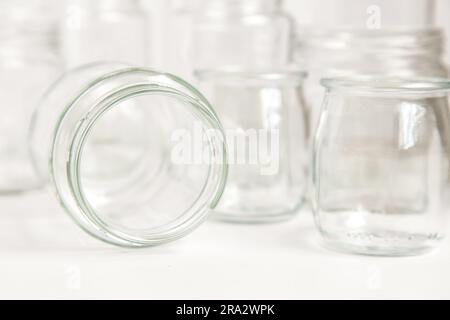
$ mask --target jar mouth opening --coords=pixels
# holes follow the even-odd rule
[[[279,69],[266,69],[248,70],[235,67],[226,67],[224,68],[199,70],[195,71],[195,76],[200,80],[205,81],[222,79],[227,80],[255,80],[279,82],[289,81],[290,82],[302,83],[308,76],[307,72],[293,68]]]
[[[180,207],[175,194],[173,196],[174,207],[158,209],[164,202],[157,197],[158,205],[150,206],[147,197],[144,204],[139,203],[131,208],[123,204],[132,203],[119,193],[115,196],[107,198],[107,209],[102,211],[96,201],[97,193],[91,190],[92,181],[85,179],[86,174],[83,175],[83,164],[86,153],[86,146],[93,132],[110,111],[116,111],[121,103],[126,103],[119,108],[129,108],[128,102],[135,99],[156,97],[173,99],[177,106],[202,123],[204,129],[222,130],[220,123],[210,110],[211,106],[200,97],[198,99],[169,86],[166,87],[151,83],[134,83],[116,88],[96,102],[91,111],[82,118],[77,125],[76,132],[69,142],[70,154],[66,164],[68,175],[67,181],[77,208],[73,211],[73,206],[61,199],[64,206],[78,225],[95,237],[106,242],[125,247],[142,247],[158,245],[173,241],[185,236],[205,221],[211,211],[217,204],[224,190],[227,170],[226,160],[204,164],[202,168],[202,175],[196,181],[186,200],[180,201]],[[121,187],[128,194],[133,194],[135,190],[140,194],[152,193],[147,186],[157,184],[156,189],[161,188],[162,177],[152,180],[154,171],[150,172],[148,177],[142,178],[138,174],[142,172],[131,168],[130,175],[136,176],[138,180],[138,187],[126,181],[125,186],[130,185],[131,191]],[[204,142],[211,158],[226,157],[225,143],[224,139]],[[128,73],[147,73],[151,76],[170,78],[169,74],[162,74],[149,70],[134,68],[129,68],[103,77],[110,80]],[[132,224],[121,224],[123,216],[134,215],[133,208],[137,208],[139,214],[145,213],[150,222],[141,225],[132,219]],[[55,147],[59,140],[64,139],[60,132],[61,123],[54,141],[53,154],[57,152]],[[56,172],[58,165],[52,162],[51,173],[58,190]],[[119,220],[110,220],[110,209],[122,216]],[[143,122],[144,126],[156,126],[161,120],[153,118],[154,123]],[[152,104],[143,104],[141,108],[153,108]],[[102,183],[100,191],[110,191]],[[174,77],[170,80],[185,84],[180,80]],[[149,169],[144,164],[143,169],[146,175]],[[160,212],[164,218],[156,219]],[[76,108],[76,101],[69,108]],[[190,169],[195,164],[188,163]],[[124,177],[129,174],[124,171]],[[157,156],[150,152],[150,156]],[[134,196],[139,200],[140,196]]]
[[[416,94],[437,93],[446,93],[450,92],[450,80],[442,78],[420,78],[412,79],[388,77],[339,77],[337,78],[325,78],[321,80],[321,85],[328,89],[339,89],[351,91],[361,91],[370,93],[371,92],[375,93],[379,92],[392,93],[407,93]]]

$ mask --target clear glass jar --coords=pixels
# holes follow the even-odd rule
[[[282,68],[292,62],[291,53],[293,47],[292,38],[293,24],[291,18],[281,10],[280,0],[193,0],[193,30],[191,55],[194,70],[213,69],[226,66],[238,66],[250,69],[259,69]]]
[[[287,219],[297,212],[303,201],[306,182],[306,165],[308,158],[306,151],[304,109],[302,90],[304,74],[296,71],[264,72],[229,70],[217,70],[215,71],[201,71],[197,73],[202,91],[214,106],[225,128],[229,154],[229,178],[224,195],[216,210],[215,216],[219,219],[234,222],[270,222]]]
[[[305,33],[298,43],[296,54],[296,61],[301,68],[308,71],[308,78],[305,82],[305,97],[310,114],[310,123],[312,134],[316,128],[324,91],[319,79],[326,77],[344,77],[363,76],[386,77],[447,77],[447,70],[443,60],[443,35],[441,30],[430,29],[428,30],[378,30],[320,31]]]
[[[0,0],[0,99],[2,103],[0,109],[2,113],[0,120],[0,193],[22,192],[37,187],[27,147],[27,132],[32,113],[32,108],[46,88],[46,83],[54,80],[61,71],[60,59],[58,53],[56,19],[49,13],[54,1],[38,0],[21,0],[13,1]]]
[[[199,226],[207,217],[210,210],[215,207],[224,187],[227,169],[224,136],[218,119],[208,102],[198,91],[177,77],[148,70],[108,63],[85,66],[70,72],[57,81],[44,97],[35,112],[30,132],[30,145],[36,169],[43,182],[50,180],[62,205],[79,226],[91,235],[112,244],[129,247],[140,247],[156,245],[180,238]]]
[[[120,61],[135,65],[146,65],[149,58],[148,16],[142,8],[138,0],[65,0],[65,10],[61,35],[61,41],[67,68],[73,68],[85,64],[100,61]]]
[[[327,79],[322,82],[327,89],[315,142],[314,161],[314,189],[313,206],[317,225],[327,246],[342,251],[361,254],[395,256],[420,254],[436,248],[444,238],[447,228],[447,216],[449,212],[450,170],[450,122],[448,96],[450,84],[447,80],[416,80],[355,78],[351,79]]]

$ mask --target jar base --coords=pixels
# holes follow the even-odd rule
[[[437,249],[439,245],[443,240],[443,236],[436,234],[430,234],[410,233],[394,231],[382,231],[360,230],[343,233],[322,233],[323,239],[323,245],[328,249],[344,253],[363,255],[369,256],[400,257],[415,256],[427,254]]]
[[[222,222],[234,224],[267,224],[284,222],[292,219],[298,214],[298,210],[292,210],[286,212],[274,214],[261,214],[255,215],[239,213],[229,213],[218,211],[214,211],[212,214],[212,219]]]

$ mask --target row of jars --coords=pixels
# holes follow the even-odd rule
[[[440,62],[441,36],[438,30],[362,33],[351,31],[303,36],[299,42],[293,41],[294,25],[292,19],[281,11],[280,0],[231,1],[225,0],[193,1],[186,15],[195,21],[187,51],[174,49],[167,52],[187,53],[193,65],[185,72],[188,79],[194,70],[201,93],[184,81],[172,75],[120,64],[98,63],[78,68],[62,77],[43,95],[44,87],[58,72],[60,64],[54,49],[59,38],[67,66],[77,65],[117,54],[119,58],[145,61],[147,53],[145,20],[138,9],[137,3],[112,0],[92,1],[69,1],[63,36],[58,38],[51,8],[36,0],[13,7],[17,14],[5,14],[9,28],[5,28],[1,64],[13,74],[4,83],[18,76],[18,83],[1,92],[7,96],[4,141],[2,145],[2,186],[5,191],[18,191],[42,185],[50,179],[64,208],[88,233],[116,245],[145,246],[167,242],[185,235],[203,222],[212,208],[221,219],[240,222],[264,222],[284,219],[295,214],[303,203],[307,184],[308,140],[319,116],[307,116],[320,108],[314,103],[324,95],[316,89],[322,76],[351,76],[386,69],[381,75],[420,77],[446,75]],[[337,113],[321,113],[321,128],[317,136],[313,202],[319,227],[325,238],[353,251],[364,253],[372,242],[380,246],[377,253],[393,255],[428,250],[443,238],[441,215],[435,216],[435,209],[445,208],[446,195],[439,199],[420,183],[426,180],[445,194],[448,181],[436,182],[436,177],[446,171],[445,161],[431,172],[427,170],[428,160],[446,156],[446,82],[415,81],[381,85],[370,80],[330,81],[323,82],[328,91],[324,109],[329,107]],[[386,181],[382,179],[395,160],[404,170],[399,170],[395,184],[388,182],[389,197],[376,194]],[[412,158],[403,159],[403,149],[389,143],[393,132],[400,130]],[[378,103],[382,106],[402,107],[400,115],[374,108],[373,114],[360,111],[359,106]],[[297,62],[312,73],[304,86],[305,73],[286,67],[292,63],[294,43],[298,48]],[[355,134],[364,132],[366,121],[378,121],[383,134],[368,130],[361,142]],[[397,187],[410,183],[405,167],[415,172],[411,189],[396,193]],[[374,140],[374,150],[360,149],[358,145]],[[408,223],[392,229],[389,222],[406,219]],[[407,202],[418,195],[424,201],[417,205]],[[117,47],[100,40],[109,34]],[[372,164],[373,152],[378,152],[382,160]],[[353,106],[355,113],[340,109],[343,104]],[[31,101],[44,95],[36,109]],[[422,148],[423,139],[434,148]],[[342,148],[326,149],[331,143]],[[401,247],[393,250],[390,241]],[[368,180],[379,183],[368,187]],[[303,87],[306,91],[306,106],[303,97]],[[177,40],[168,45],[179,45]]]

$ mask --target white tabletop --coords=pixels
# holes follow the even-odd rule
[[[438,252],[420,257],[406,258],[376,258],[337,254],[319,247],[310,212],[301,213],[294,221],[270,225],[231,225],[210,221],[186,238],[169,245],[149,249],[129,250],[113,247],[88,237],[73,223],[45,191],[21,196],[0,197],[0,298],[49,298],[68,299],[72,298],[171,299],[287,299],[412,298],[450,298],[450,247],[448,243]]]

